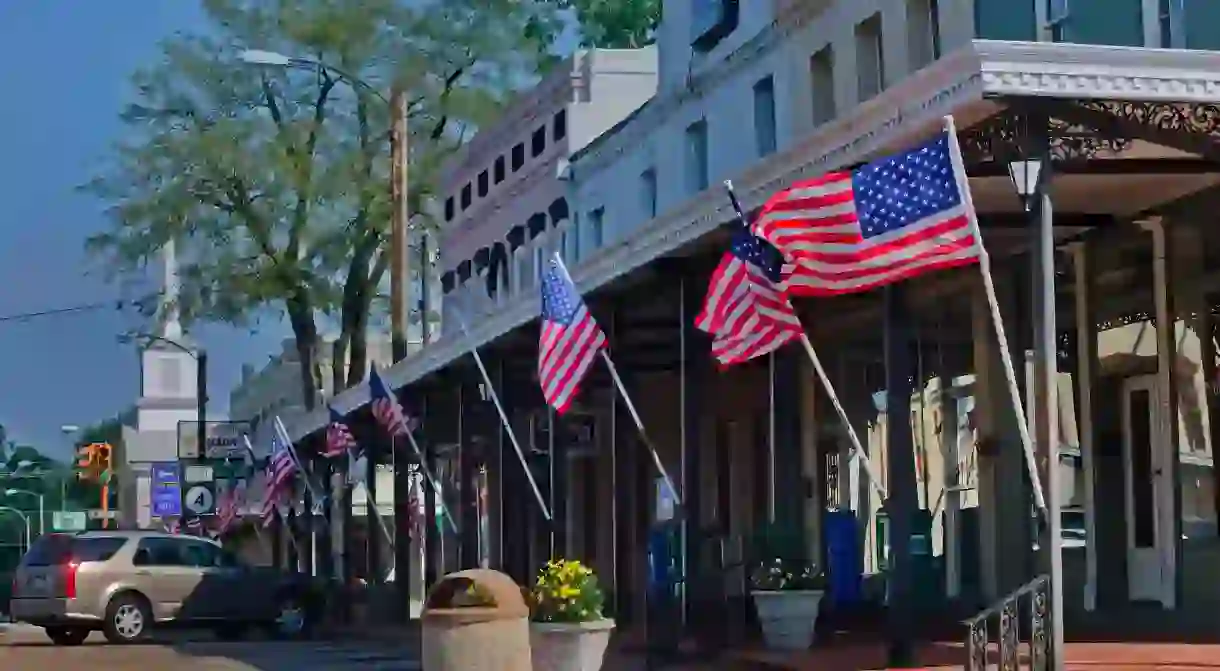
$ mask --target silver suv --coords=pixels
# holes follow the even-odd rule
[[[13,620],[43,627],[51,640],[58,645],[80,645],[92,631],[101,630],[111,643],[129,643],[141,640],[152,626],[170,624],[211,628],[223,639],[241,638],[253,626],[265,628],[273,635],[295,637],[308,633],[310,589],[303,576],[245,564],[219,544],[202,538],[143,531],[94,531],[75,534],[51,533],[39,538],[24,557],[14,576],[10,612]]]

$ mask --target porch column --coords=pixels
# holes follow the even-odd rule
[[[885,295],[886,427],[888,496],[884,506],[888,516],[890,532],[889,615],[889,663],[895,666],[904,666],[913,661],[914,611],[913,559],[911,553],[911,537],[915,510],[919,508],[912,431],[909,423],[912,388],[911,379],[916,367],[912,357],[912,325],[905,284],[886,286]]]
[[[810,378],[808,366],[802,364],[805,354],[797,346],[787,346],[774,354],[774,372],[770,380],[774,419],[769,469],[774,514],[771,518],[781,530],[806,536],[800,546],[808,548],[808,538],[806,533],[805,508],[808,489],[803,460],[801,402],[802,396],[801,377]],[[810,559],[818,556],[811,553]]]
[[[477,388],[463,380],[458,389],[458,412],[459,440],[457,464],[457,511],[459,530],[458,548],[459,566],[462,570],[479,568],[479,521],[475,483],[477,470],[475,458],[477,450],[476,439],[478,428],[474,406],[480,402]]]
[[[1073,258],[1077,368],[1073,373],[1078,402],[1077,418],[1082,462],[1086,541],[1085,551],[1086,567],[1082,606],[1088,611],[1095,611],[1097,604],[1098,566],[1097,513],[1095,485],[1097,469],[1094,392],[1099,365],[1097,347],[1097,324],[1094,296],[1096,271],[1094,267],[1093,250],[1095,246],[1086,239],[1068,246]]]
[[[1166,442],[1158,460],[1155,454],[1152,463],[1154,476],[1163,483],[1167,479],[1168,494],[1156,490],[1163,488],[1154,486],[1155,496],[1157,500],[1156,517],[1161,530],[1157,533],[1166,541],[1170,550],[1164,560],[1164,568],[1175,578],[1172,585],[1162,585],[1162,606],[1167,609],[1176,609],[1181,593],[1180,559],[1182,555],[1181,531],[1181,502],[1179,494],[1181,481],[1178,421],[1179,395],[1175,367],[1178,356],[1174,295],[1171,285],[1173,272],[1170,236],[1163,218],[1155,217],[1137,223],[1151,234],[1153,245],[1153,284],[1157,371],[1157,386],[1161,423],[1157,429]]]
[[[437,517],[438,491],[427,482],[423,492],[424,510],[423,520],[424,550],[423,554],[424,568],[424,594],[437,582],[442,565],[440,525],[448,523],[445,519]],[[437,411],[440,404],[433,402],[432,396],[427,390],[421,393],[421,411],[425,435],[421,447],[424,453],[424,462],[429,472],[439,480],[436,454],[440,431],[443,431],[443,423]]]
[[[403,622],[410,621],[411,587],[415,583],[412,557],[414,544],[412,540],[413,532],[411,522],[415,515],[411,508],[419,503],[414,501],[411,483],[412,465],[415,461],[409,438],[405,436],[392,440],[392,463],[394,467],[392,478],[394,545],[391,559],[394,572],[397,601],[392,613]],[[418,408],[407,404],[397,394],[408,418],[417,416]],[[408,430],[412,429],[408,419]]]
[[[989,309],[980,280],[973,284],[972,300],[976,411],[978,422],[978,477],[980,569],[981,592],[984,600],[991,600],[1019,586],[1025,578],[1030,548],[1029,520],[1030,510],[1025,462],[1016,423],[1026,419],[1017,417],[1013,411]],[[1013,327],[1017,303],[1011,271],[1006,276],[998,266],[994,269],[998,301],[1009,332],[1020,339],[1021,330]],[[1016,361],[1021,361],[1021,344],[1010,342]],[[1018,378],[1022,377],[1025,367],[1018,365],[1016,371]]]
[[[702,284],[685,269],[680,269],[680,309],[681,348],[680,375],[680,452],[681,462],[679,486],[683,510],[683,567],[686,581],[682,590],[684,619],[688,626],[707,619],[700,614],[706,544],[703,522],[703,508],[700,483],[702,470],[702,428],[704,408],[703,392],[707,385],[710,362],[710,348],[707,341],[693,325],[703,301]]]

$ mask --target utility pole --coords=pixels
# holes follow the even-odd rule
[[[407,233],[410,214],[408,210],[408,177],[409,139],[407,123],[408,114],[406,97],[400,85],[395,85],[390,97],[392,119],[391,134],[391,193],[392,207],[390,263],[391,283],[391,334],[392,356],[395,363],[407,357],[407,253]]]

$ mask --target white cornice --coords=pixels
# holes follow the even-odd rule
[[[983,111],[989,97],[1020,96],[1196,102],[1220,102],[1220,53],[1060,44],[977,41],[945,57],[814,132],[806,139],[733,177],[745,207],[758,207],[772,192],[798,178],[857,163],[930,132],[944,115],[957,114],[966,119]],[[590,291],[704,235],[732,216],[725,198],[704,193],[638,228],[632,237],[604,248],[572,270],[581,292]],[[537,317],[540,305],[536,294],[518,294],[497,313],[479,321],[472,329],[469,338],[445,337],[387,371],[388,382],[397,388],[421,379],[468,353],[471,342],[481,346]],[[617,133],[580,160],[579,175],[587,161],[605,160],[601,154],[624,143],[633,144],[659,125],[665,114],[650,111]],[[368,402],[366,385],[338,396],[333,403],[339,412],[348,412]],[[326,419],[324,407],[290,428],[295,438],[322,428]],[[716,79],[727,80],[721,70]]]

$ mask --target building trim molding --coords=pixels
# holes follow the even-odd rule
[[[759,207],[772,192],[798,179],[848,166],[908,144],[938,127],[943,115],[958,114],[963,128],[999,106],[993,99],[1021,96],[1193,103],[1220,102],[1220,53],[1193,51],[1046,43],[977,41],[933,63],[815,131],[786,150],[757,163],[733,178],[745,208]],[[573,279],[584,294],[702,237],[733,216],[726,199],[705,191],[667,212],[626,239],[603,248],[573,269]],[[540,303],[536,294],[518,295],[474,326],[468,336],[443,337],[386,372],[387,382],[398,389],[441,369],[476,346],[482,346],[537,317]],[[623,139],[609,138],[597,148],[598,153],[657,129],[670,106],[654,105],[658,111],[638,116],[621,132]],[[331,401],[337,411],[345,414],[369,402],[368,385],[360,385]],[[326,426],[325,407],[296,421],[290,431],[296,439]],[[604,160],[592,152],[576,162]],[[719,81],[727,79],[720,70]]]

